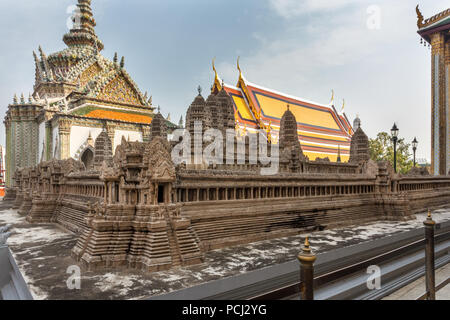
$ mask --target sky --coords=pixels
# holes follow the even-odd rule
[[[207,95],[213,82],[212,59],[216,56],[216,67],[220,76],[227,83],[236,85],[238,78],[236,63],[238,55],[244,76],[253,83],[292,95],[325,104],[330,102],[331,90],[335,90],[335,105],[339,110],[345,98],[345,111],[351,123],[357,114],[361,119],[363,129],[371,139],[380,131],[389,131],[395,121],[400,129],[399,136],[409,142],[416,136],[419,142],[417,157],[430,159],[431,95],[430,50],[421,45],[417,31],[416,4],[420,3],[423,15],[427,18],[448,8],[448,0],[418,1],[400,0],[160,0],[92,0],[92,6],[97,23],[96,32],[105,45],[102,55],[112,59],[115,52],[125,57],[125,67],[143,92],[148,91],[165,116],[170,113],[172,122],[177,123],[197,94],[197,86],[203,87],[203,95]],[[35,69],[32,53],[40,44],[47,55],[65,48],[62,37],[67,31],[68,8],[77,0],[0,0],[0,113],[4,115],[15,93],[28,95],[33,90]],[[0,130],[0,143],[5,144],[5,130],[2,122]]]

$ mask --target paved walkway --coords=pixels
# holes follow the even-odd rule
[[[425,277],[422,277],[388,296],[382,300],[414,300],[416,299],[425,293]],[[436,285],[438,285],[450,277],[450,264],[447,264],[436,271]],[[436,292],[436,300],[450,300],[450,283],[440,290]]]

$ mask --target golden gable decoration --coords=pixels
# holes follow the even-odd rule
[[[100,99],[128,104],[139,105],[141,104],[138,94],[130,83],[125,79],[121,76],[118,76],[105,86],[105,87],[100,93],[97,98]]]

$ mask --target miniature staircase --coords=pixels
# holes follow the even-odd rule
[[[170,253],[172,261],[172,267],[176,267],[181,266],[182,263],[177,243],[174,232],[171,227],[170,217],[169,219],[168,214],[166,212],[165,217],[167,225],[167,232],[169,243]]]

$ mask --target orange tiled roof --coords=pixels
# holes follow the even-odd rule
[[[97,109],[92,111],[85,115],[87,117],[103,119],[119,120],[129,122],[143,123],[150,124],[152,120],[150,116],[128,113],[113,111]]]

